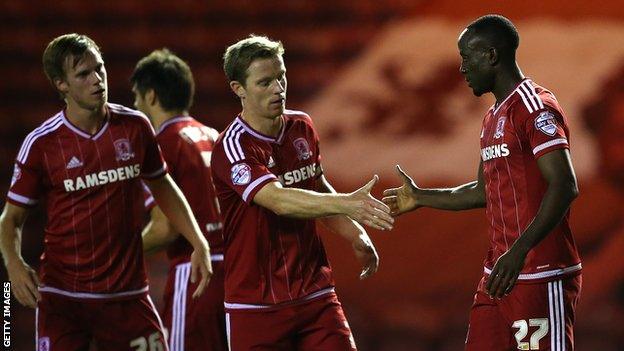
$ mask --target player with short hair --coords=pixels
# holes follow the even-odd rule
[[[167,216],[192,244],[194,250],[192,256],[193,281],[200,272],[202,277],[195,294],[201,294],[211,275],[209,248],[182,194],[168,174],[149,121],[142,113],[107,101],[107,75],[99,47],[87,36],[73,33],[60,36],[50,42],[43,54],[44,70],[49,80],[65,101],[66,107],[28,135],[18,153],[13,177],[0,223],[0,247],[16,299],[22,304],[37,309],[37,350],[87,350],[92,342],[100,350],[167,350],[162,323],[149,296],[142,251],[141,232],[144,212],[141,179],[148,185]],[[21,257],[21,229],[29,209],[42,198],[46,199],[47,221],[44,235],[45,245],[39,277]]]
[[[377,180],[377,176],[363,187],[349,194],[337,194],[323,175],[318,137],[310,117],[305,112],[285,110],[286,90],[286,70],[283,59],[284,50],[282,44],[260,36],[253,35],[228,47],[224,57],[224,69],[232,90],[241,99],[242,111],[218,138],[212,157],[214,180],[224,220],[225,260],[225,307],[230,350],[356,350],[355,342],[335,292],[332,271],[316,227],[315,218],[351,242],[356,255],[364,267],[360,278],[366,278],[378,269],[378,257],[372,242],[359,222],[380,229],[391,229],[393,221],[388,208],[370,195],[370,190]]]
[[[149,253],[166,247],[170,265],[168,280],[165,288],[163,320],[169,332],[169,351],[198,350],[206,351],[227,349],[225,326],[223,274],[223,247],[222,224],[210,169],[210,160],[213,147],[218,135],[217,131],[202,124],[189,115],[189,110],[192,105],[194,92],[194,79],[190,68],[186,62],[166,49],[154,51],[138,62],[131,78],[135,100],[135,107],[148,116],[157,132],[156,137],[172,177],[185,195],[203,233],[210,245],[213,275],[203,295],[196,299],[191,296],[197,284],[189,284],[191,245],[171,224],[157,204],[149,196],[147,206],[150,210],[151,219],[143,232],[143,249]]]
[[[569,135],[567,118],[553,94],[524,76],[516,62],[515,54],[519,43],[519,36],[515,27],[507,18],[499,15],[487,15],[475,20],[460,35],[458,45],[462,60],[460,70],[476,96],[492,93],[497,101],[485,115],[481,132],[481,149],[477,180],[454,188],[444,189],[421,189],[397,166],[403,185],[399,188],[385,190],[383,199],[395,216],[424,206],[448,210],[460,210],[485,207],[489,224],[490,248],[485,261],[484,275],[479,284],[471,311],[466,350],[474,351],[527,350],[573,350],[573,327],[581,283],[581,262],[569,225],[569,205],[579,193],[569,151]]]

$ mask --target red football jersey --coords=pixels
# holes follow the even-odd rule
[[[79,298],[117,298],[147,292],[147,281],[144,269],[141,235],[144,209],[142,188],[140,178],[155,179],[166,174],[166,166],[162,158],[149,120],[142,113],[114,104],[107,104],[106,121],[95,135],[89,135],[70,123],[62,111],[42,124],[27,136],[18,154],[13,179],[6,199],[13,204],[25,207],[34,206],[40,198],[45,198],[48,218],[44,235],[44,248],[40,270],[43,287],[39,290]]]
[[[204,235],[208,241],[213,258],[223,255],[223,245],[222,224],[219,211],[218,202],[213,184],[210,163],[213,147],[219,133],[215,130],[200,123],[190,116],[169,119],[161,125],[157,134],[157,139],[172,177],[183,192]],[[172,265],[189,261],[193,248],[181,234],[168,248],[167,253]]]
[[[332,272],[320,236],[316,233],[315,220],[304,220],[278,216],[270,210],[253,203],[254,195],[269,182],[279,181],[286,187],[314,190],[316,181],[321,174],[320,158],[317,134],[308,115],[301,112],[287,110],[283,115],[282,128],[277,138],[266,136],[254,130],[239,116],[227,128],[217,140],[212,159],[215,186],[222,211],[224,222],[225,254],[225,300],[227,309],[268,308],[283,303],[298,303],[331,292],[334,284]]]
[[[548,185],[538,169],[537,159],[555,149],[569,149],[569,134],[566,117],[553,94],[530,80],[525,78],[498,107],[492,107],[485,116],[481,136],[481,153],[487,205],[486,214],[490,226],[489,233],[491,244],[485,263],[485,272],[489,274],[499,256],[506,252],[536,216]],[[581,266],[579,255],[570,228],[568,211],[560,223],[535,247],[528,253],[524,267],[519,277],[519,281],[552,280],[566,274],[576,274],[580,272]]]

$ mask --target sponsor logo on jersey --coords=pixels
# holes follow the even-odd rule
[[[294,184],[314,177],[320,173],[320,167],[315,163],[302,167],[295,170],[290,171],[278,176],[280,183],[286,186]]]
[[[11,188],[21,177],[21,173],[22,175],[21,169],[18,164],[15,164],[11,181]]]
[[[297,156],[299,160],[305,160],[309,159],[312,155],[312,152],[306,139],[304,138],[298,138],[293,141],[293,144],[296,150],[298,155]]]
[[[502,137],[504,134],[504,128],[506,120],[506,118],[507,117],[503,116],[498,119],[495,133],[493,137],[494,139],[498,139]]]
[[[506,143],[501,144],[493,145],[481,149],[482,160],[485,161],[501,157],[506,157],[510,155],[510,152]]]
[[[251,169],[248,165],[244,163],[240,163],[232,166],[231,171],[231,177],[233,184],[238,185],[244,185],[249,183],[251,179]]]
[[[276,164],[272,156],[269,156],[269,161],[268,159],[267,167],[270,168],[274,167]]]
[[[535,128],[550,136],[554,136],[557,131],[557,122],[555,117],[552,113],[548,111],[543,111],[545,112],[540,113],[538,117],[535,120]]]
[[[119,139],[114,141],[114,145],[116,153],[116,157],[117,161],[126,161],[133,157],[134,157],[134,153],[132,152],[131,145],[128,139]]]
[[[66,166],[66,169],[71,169],[81,167],[83,166],[83,162],[79,160],[76,156],[73,156],[70,160]]]
[[[36,351],[50,351],[50,338],[48,337],[40,337],[38,341],[38,350]]]
[[[73,179],[66,179],[63,181],[66,192],[71,192],[116,182],[139,177],[140,173],[140,164],[135,164],[133,165],[88,174],[84,176],[79,176]]]

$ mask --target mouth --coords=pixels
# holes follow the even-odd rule
[[[281,97],[280,98],[273,100],[269,103],[272,105],[277,104],[281,105],[284,104],[285,98]]]
[[[92,93],[92,95],[103,95],[106,91],[106,89],[105,88],[101,88]]]

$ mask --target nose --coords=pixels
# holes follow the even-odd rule
[[[285,82],[281,82],[278,78],[278,80],[276,80],[277,93],[281,93],[285,91]]]

